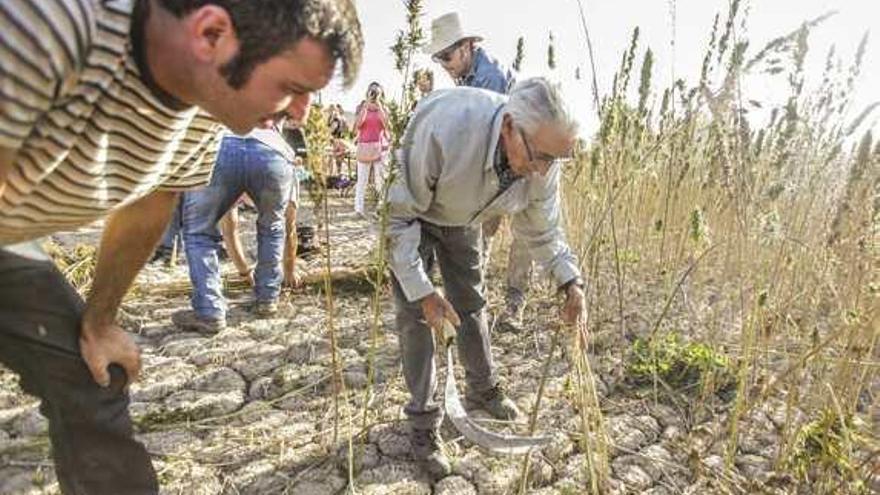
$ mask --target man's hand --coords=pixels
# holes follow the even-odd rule
[[[442,335],[443,325],[444,320],[447,320],[457,328],[461,324],[460,319],[453,307],[445,297],[436,291],[420,300],[420,302],[424,317],[429,326]]]
[[[116,324],[100,325],[94,325],[84,318],[80,334],[80,343],[81,353],[95,381],[102,387],[110,386],[110,374],[107,367],[114,363],[120,365],[125,371],[127,378],[126,386],[137,380],[141,367],[140,351],[129,335]]]
[[[566,292],[566,300],[562,309],[562,318],[565,323],[569,325],[583,325],[586,321],[586,305],[584,292],[580,286],[574,284],[569,286]]]
[[[248,286],[253,287],[255,286],[254,272],[254,268],[249,266],[244,270],[239,270],[239,276],[248,283]]]
[[[164,231],[177,201],[177,194],[157,191],[118,210],[109,217],[105,225],[98,254],[92,288],[86,303],[80,335],[81,353],[97,383],[102,386],[109,386],[110,376],[106,366],[115,363],[125,368],[128,384],[136,380],[140,367],[139,351],[131,339],[115,322],[117,312],[124,296],[138,272],[152,253]]]
[[[283,286],[291,288],[297,288],[301,286],[303,282],[301,273],[298,269],[294,269],[284,273],[284,277]]]

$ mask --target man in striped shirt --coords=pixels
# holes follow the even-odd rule
[[[352,83],[360,64],[363,38],[352,0],[1,0],[0,5],[0,362],[20,375],[22,388],[42,399],[41,412],[48,417],[58,483],[65,494],[152,494],[158,491],[156,477],[144,447],[132,439],[126,385],[137,378],[141,362],[136,344],[114,321],[123,296],[161,237],[181,190],[206,185],[215,158],[221,124],[240,134],[285,112],[300,118],[308,105],[310,93],[327,85],[339,61],[346,85]],[[92,290],[84,303],[37,246],[35,240],[54,232],[73,229],[106,217]]]

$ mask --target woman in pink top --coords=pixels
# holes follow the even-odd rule
[[[366,100],[362,101],[358,107],[355,122],[355,128],[357,132],[357,182],[355,190],[355,212],[360,215],[364,215],[364,199],[369,176],[372,168],[374,186],[380,193],[384,179],[384,165],[389,139],[389,132],[387,112],[384,106],[382,87],[376,82],[372,82],[368,87]]]

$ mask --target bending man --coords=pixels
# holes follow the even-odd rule
[[[514,420],[521,414],[499,385],[492,361],[486,317],[486,304],[482,282],[481,223],[501,214],[513,214],[513,235],[523,238],[533,258],[543,265],[567,295],[562,316],[571,323],[586,315],[579,268],[562,234],[559,191],[560,165],[556,160],[570,155],[577,127],[556,88],[541,78],[524,80],[513,89],[509,97],[469,87],[435,91],[419,103],[404,136],[400,153],[401,172],[389,192],[390,216],[390,255],[404,376],[412,398],[405,408],[412,429],[411,440],[414,454],[431,474],[440,478],[450,472],[449,460],[442,453],[437,431],[443,414],[433,398],[436,387],[432,328],[439,329],[446,318],[458,327],[457,341],[460,358],[466,370],[468,406],[482,408],[498,419]],[[435,251],[447,295],[437,292],[426,273],[424,259]]]

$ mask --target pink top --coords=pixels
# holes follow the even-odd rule
[[[384,126],[378,109],[368,109],[364,119],[359,129],[358,142],[367,143],[382,141]]]

